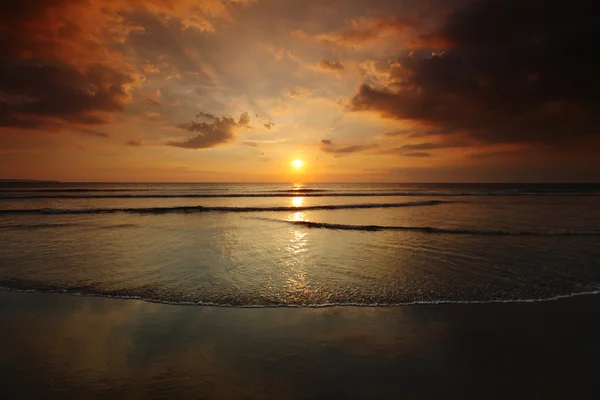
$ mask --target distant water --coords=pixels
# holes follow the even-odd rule
[[[58,291],[72,294],[134,298],[166,303],[251,307],[280,306],[372,305],[385,306],[417,303],[531,301],[598,292],[600,288],[600,184],[147,184],[108,184],[11,183],[0,183],[0,287],[12,290]]]

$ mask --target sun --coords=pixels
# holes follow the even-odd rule
[[[301,160],[299,159],[297,159],[291,162],[294,168],[299,169],[303,167],[305,163]]]

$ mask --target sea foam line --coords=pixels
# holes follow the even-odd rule
[[[303,226],[308,228],[340,230],[365,231],[398,231],[419,232],[433,234],[454,234],[477,235],[500,236],[595,236],[600,235],[600,230],[591,230],[587,231],[577,230],[529,231],[489,230],[440,228],[436,227],[402,226],[361,225],[340,224],[319,222],[287,220],[266,218],[257,218],[261,220]]]
[[[185,213],[220,212],[259,212],[292,211],[329,210],[356,209],[393,208],[419,206],[431,206],[440,204],[451,203],[451,202],[436,200],[426,201],[395,203],[375,203],[322,205],[308,206],[252,207],[209,206],[189,206],[167,207],[137,208],[105,208],[83,209],[54,209],[50,208],[38,209],[12,209],[0,210],[0,214],[104,214],[121,213],[144,214]]]
[[[406,302],[388,303],[363,303],[359,302],[319,303],[298,304],[290,303],[255,304],[240,304],[220,303],[208,301],[180,301],[164,300],[155,298],[136,295],[128,295],[112,294],[97,292],[83,292],[75,290],[63,289],[33,289],[29,288],[25,289],[4,286],[0,286],[0,290],[12,292],[31,293],[40,293],[63,294],[80,297],[96,297],[125,300],[136,300],[151,303],[181,306],[194,306],[228,308],[320,308],[343,307],[387,308],[408,306],[427,305],[434,305],[501,304],[524,303],[534,303],[556,301],[576,297],[598,295],[600,294],[600,289],[595,290],[570,293],[538,298],[510,299],[466,300],[418,300]]]

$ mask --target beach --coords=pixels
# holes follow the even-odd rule
[[[82,184],[9,185],[0,191],[0,355],[0,389],[11,398],[119,398],[314,399],[349,398],[372,399],[405,398],[596,398],[600,394],[599,375],[600,247],[600,185],[433,184]]]
[[[597,317],[600,307],[600,295],[580,296],[553,301],[522,303],[420,305],[392,307],[240,308],[170,305],[131,300],[76,296],[47,293],[24,293],[1,291],[0,296],[0,354],[0,386],[9,398],[107,398],[254,398],[258,399],[369,398],[596,398],[599,393],[600,326]]]

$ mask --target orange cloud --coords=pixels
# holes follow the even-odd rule
[[[392,36],[408,35],[414,32],[420,25],[417,21],[408,19],[390,18],[360,17],[349,22],[350,27],[344,31],[317,35],[316,38],[323,41],[343,45],[348,47],[359,48],[371,41]]]

